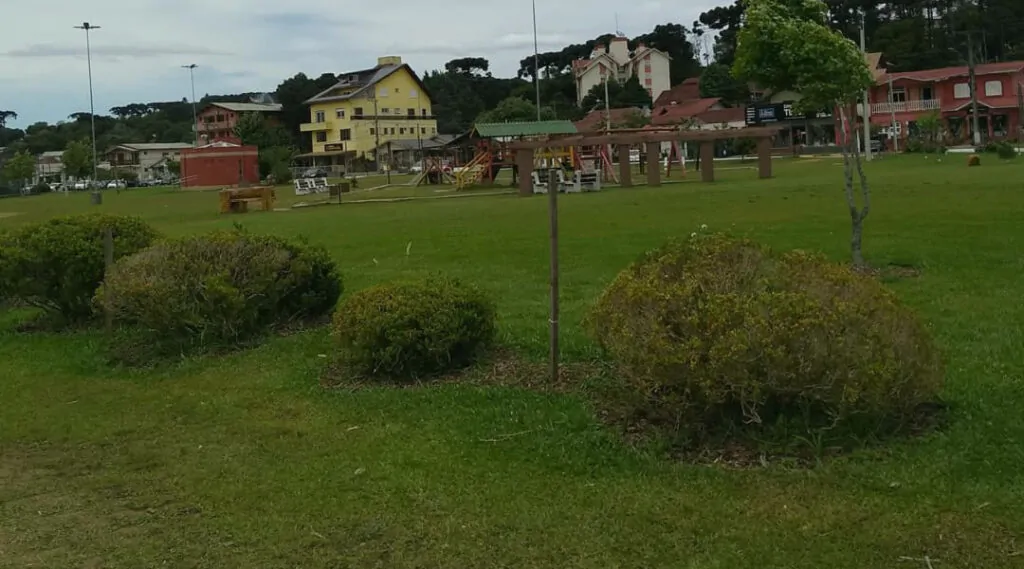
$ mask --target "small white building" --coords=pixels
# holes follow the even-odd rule
[[[182,150],[194,148],[192,144],[186,143],[130,143],[116,146],[107,151],[106,156],[112,169],[134,172],[140,180],[166,179],[170,174],[167,168],[168,161],[180,162]]]
[[[36,157],[36,173],[32,184],[37,184],[41,182],[52,183],[62,183],[66,182],[66,177],[63,162],[63,151],[46,151]]]
[[[640,43],[633,52],[630,52],[627,38],[619,36],[612,39],[608,47],[599,45],[594,49],[589,58],[574,61],[572,67],[576,83],[577,95],[577,104],[581,104],[586,95],[596,86],[601,85],[606,79],[624,82],[635,76],[653,99],[657,99],[661,94],[671,88],[670,66],[671,58],[668,54]]]

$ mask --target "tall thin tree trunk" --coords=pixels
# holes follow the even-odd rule
[[[868,210],[861,210],[858,206],[854,190],[853,171],[857,168],[861,181],[861,188],[863,196],[866,184],[857,143],[856,136],[852,132],[852,125],[847,118],[856,116],[855,111],[847,116],[847,110],[840,105],[841,121],[844,131],[842,150],[844,173],[844,189],[851,220],[851,256],[853,265],[859,269],[865,266],[862,250],[863,221]],[[871,144],[866,139],[865,144]]]

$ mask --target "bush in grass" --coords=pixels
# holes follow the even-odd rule
[[[970,167],[976,167],[981,165],[981,161],[980,156],[976,154],[973,154],[968,157],[968,161],[967,165]]]
[[[398,379],[415,379],[435,375],[467,366],[492,343],[495,335],[495,310],[491,302],[477,289],[448,278],[435,277],[421,280],[381,285],[361,291],[347,298],[337,309],[334,316],[334,332],[338,345],[340,362],[357,375]]]
[[[669,430],[672,435],[693,443],[711,435],[750,429],[760,437],[820,434],[838,426],[878,434],[883,430],[900,428],[925,403],[935,400],[944,373],[930,338],[915,316],[875,279],[805,252],[777,255],[751,242],[710,235],[674,243],[652,252],[620,274],[600,298],[586,322],[599,344],[621,365],[629,415]]]
[[[147,357],[242,346],[271,331],[328,315],[341,294],[342,286],[335,264],[325,250],[271,236],[263,236],[234,231],[167,241],[116,263],[96,296],[97,304],[110,311],[116,325],[127,330],[137,341],[112,345],[115,357],[132,363]]]
[[[155,240],[156,232],[139,218],[96,214],[79,216],[58,218],[24,226],[0,238],[0,296],[19,302],[44,309],[65,323],[76,323],[88,320],[95,314],[92,298],[104,277],[105,267],[104,242],[106,231],[110,229],[113,239],[113,255],[115,260],[133,254],[146,248]]]

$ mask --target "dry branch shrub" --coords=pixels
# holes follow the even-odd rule
[[[478,289],[450,278],[432,277],[426,279],[380,285],[355,293],[340,304],[334,314],[334,334],[337,341],[338,360],[352,375],[404,380],[412,380],[436,375],[470,365],[493,342],[495,335],[495,310],[492,302]]]
[[[670,430],[672,435],[694,441],[710,434],[753,429],[763,435],[778,428],[788,437],[844,427],[871,432],[899,428],[921,404],[935,400],[944,374],[935,347],[918,319],[876,280],[802,251],[778,255],[752,242],[715,235],[672,243],[651,253],[621,273],[602,295],[586,321],[591,334],[620,366],[626,392],[632,397],[629,412],[647,422]]]

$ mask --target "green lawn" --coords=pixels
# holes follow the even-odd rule
[[[628,448],[598,422],[582,398],[505,388],[445,386],[399,390],[323,391],[317,379],[331,342],[323,330],[273,340],[261,349],[144,372],[113,370],[104,365],[96,333],[16,334],[16,313],[0,317],[0,567],[405,568],[579,567],[678,568],[926,568],[925,555],[936,569],[1024,567],[1024,160],[1005,164],[986,156],[982,168],[967,169],[965,156],[937,160],[916,155],[870,164],[875,198],[865,237],[866,255],[875,265],[913,263],[923,274],[891,284],[928,321],[946,357],[952,424],[943,432],[840,458],[813,469],[792,469],[776,463],[754,471],[682,464]],[[142,215],[167,234],[189,234],[242,223],[252,231],[304,236],[329,248],[340,264],[349,291],[402,276],[440,270],[477,283],[498,299],[502,340],[530,357],[542,358],[547,344],[547,200],[502,196],[324,207],[230,217],[217,215],[217,195],[154,189],[105,194],[103,206],[89,208],[87,195],[0,199],[0,228],[89,209]],[[563,338],[567,359],[589,358],[594,352],[578,325],[588,305],[619,270],[644,251],[671,236],[689,234],[702,226],[749,236],[778,247],[818,249],[841,261],[847,257],[849,225],[837,159],[779,161],[774,180],[757,181],[752,170],[723,170],[716,185],[687,182],[655,189],[623,189],[561,198]]]

